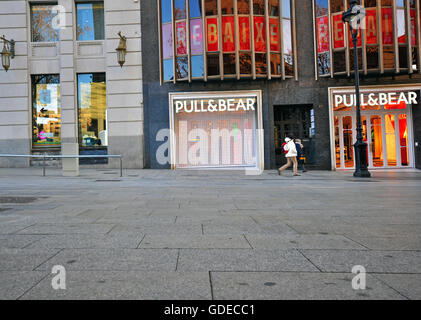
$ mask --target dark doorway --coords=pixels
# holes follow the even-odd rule
[[[283,155],[282,145],[286,136],[297,138],[301,139],[304,147],[303,152],[306,159],[306,164],[313,164],[315,155],[314,148],[315,125],[314,124],[314,110],[312,105],[276,105],[274,108],[274,133],[275,147],[276,167],[284,163],[285,159]]]

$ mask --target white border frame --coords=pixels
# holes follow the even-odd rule
[[[257,97],[257,136],[256,143],[258,143],[257,148],[258,155],[257,156],[257,167],[254,168],[263,172],[264,168],[264,135],[263,128],[262,105],[262,90],[238,90],[234,91],[220,91],[198,92],[169,92],[169,109],[170,131],[170,149],[171,169],[176,170],[176,138],[174,128],[175,117],[173,105],[173,100],[175,99],[187,99],[186,100],[202,98],[224,98],[247,97]],[[223,166],[219,167],[207,167],[193,168],[196,170],[212,170],[225,169],[230,170],[250,168],[243,166],[237,168],[232,166],[226,167]],[[190,168],[177,168],[181,170]]]
[[[336,156],[335,145],[334,120],[333,99],[333,95],[336,93],[348,94],[346,93],[355,94],[355,86],[347,86],[345,87],[329,87],[328,90],[329,122],[330,130],[330,140],[331,162],[331,170],[336,172]],[[404,91],[421,91],[421,83],[416,83],[414,84],[386,85],[380,85],[364,86],[360,87],[360,94],[364,93],[377,92]],[[414,141],[413,141],[409,141],[409,145],[410,163],[413,165],[404,168],[415,168],[415,156]],[[412,114],[412,108],[410,108],[407,113],[410,115],[412,121],[408,121],[408,130],[410,133],[413,140],[414,136],[414,128]],[[402,169],[399,167],[382,168],[380,168],[381,169],[389,170],[398,169]],[[348,168],[346,169],[338,169],[341,170],[350,170],[356,168]],[[420,100],[421,98],[421,92],[420,94]]]

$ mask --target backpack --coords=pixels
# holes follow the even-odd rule
[[[284,153],[285,154],[287,154],[289,151],[288,143],[284,142],[282,145]]]

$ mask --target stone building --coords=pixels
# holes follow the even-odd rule
[[[122,154],[125,168],[143,168],[143,117],[140,2],[135,0],[76,1],[72,0],[40,1],[15,0],[11,1],[0,1],[0,35],[4,35],[6,39],[15,41],[15,56],[8,71],[0,67],[0,154],[59,154],[64,144],[76,145],[80,154]],[[119,31],[128,40],[124,66],[120,67],[115,50],[119,44]],[[27,166],[36,164],[36,160],[22,159],[0,159],[0,166]],[[84,164],[107,164],[107,159],[81,160]],[[113,160],[108,164],[114,166]]]

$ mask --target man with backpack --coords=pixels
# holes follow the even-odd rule
[[[299,176],[298,171],[297,173],[298,168],[297,155],[297,151],[296,146],[294,140],[286,136],[284,145],[283,146],[284,153],[287,160],[287,162],[285,165],[278,169],[278,174],[281,175],[283,171],[293,165],[293,176]]]

